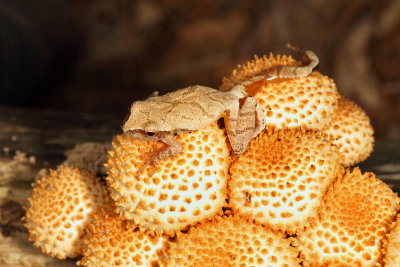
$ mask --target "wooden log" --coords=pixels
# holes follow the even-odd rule
[[[0,147],[9,151],[14,153],[18,150],[35,156],[37,164],[46,164],[53,166],[63,161],[65,151],[72,148],[78,144],[89,142],[110,142],[113,135],[121,132],[120,127],[123,118],[125,114],[96,114],[96,115],[46,110],[34,110],[10,108],[0,107]]]

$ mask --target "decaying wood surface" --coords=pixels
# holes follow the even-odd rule
[[[54,168],[66,159],[65,152],[79,144],[90,142],[110,143],[114,135],[120,133],[120,124],[124,114],[100,114],[94,115],[35,110],[25,110],[0,107],[0,242],[0,266],[75,266],[75,260],[60,261],[49,257],[43,254],[28,241],[28,235],[20,219],[25,215],[23,207],[30,192],[32,183],[40,170]],[[375,151],[368,159],[358,165],[363,172],[371,171],[392,187],[393,191],[400,192],[400,140],[381,140],[377,139],[375,146]]]

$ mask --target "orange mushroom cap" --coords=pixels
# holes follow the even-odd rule
[[[317,218],[317,210],[321,204],[323,196],[329,184],[335,176],[338,167],[336,148],[316,131],[307,131],[303,129],[288,129],[286,130],[264,131],[250,143],[248,150],[234,161],[230,169],[231,177],[229,184],[229,204],[235,212],[254,219],[258,223],[270,225],[272,228],[292,233],[300,232]]]
[[[151,236],[131,227],[117,215],[107,210],[102,209],[101,211],[93,215],[93,222],[87,228],[87,233],[84,239],[83,259],[78,263],[84,266],[96,267],[117,266],[152,266],[162,259],[160,256],[166,242],[166,238],[162,236]]]
[[[382,252],[385,256],[383,260],[385,264],[386,267],[396,267],[400,266],[400,214],[398,214],[397,217],[396,221],[391,224],[390,229],[391,229],[389,233],[384,241]]]
[[[330,122],[322,131],[335,141],[332,142],[339,147],[339,151],[343,156],[341,164],[348,166],[355,164],[367,158],[373,150],[374,140],[374,132],[369,119],[365,112],[356,104],[352,101],[343,97],[338,100],[338,106],[334,115]]]
[[[129,137],[121,135],[117,136],[113,142],[114,150],[110,152],[110,156],[107,165],[109,170],[107,180],[111,196],[115,202],[117,212],[124,218],[132,221],[142,229],[173,235],[175,232],[222,212],[222,208],[226,203],[227,194],[226,189],[230,160],[229,151],[224,130],[220,129],[216,123],[208,127],[188,133],[182,133],[177,136],[177,140],[182,144],[183,149],[181,153],[173,157],[157,161],[153,175],[150,166],[145,167],[140,176],[136,177],[137,172],[145,162],[144,156],[153,151],[154,147],[162,147],[162,142],[150,142],[135,140]]]
[[[293,238],[288,238],[281,232],[276,232],[250,222],[245,219],[235,215],[215,216],[211,221],[205,221],[198,225],[189,229],[188,233],[178,233],[177,237],[175,242],[170,242],[170,248],[166,257],[169,257],[168,266],[189,266],[193,267],[222,266],[260,266],[264,267],[269,266],[299,266],[298,250],[291,245]]]
[[[296,66],[302,64],[295,60],[290,56],[283,55],[283,56],[280,55],[274,56],[271,52],[268,58],[265,54],[263,57],[254,56],[254,60],[247,61],[244,65],[239,64],[236,69],[234,69],[229,77],[223,77],[222,83],[219,88],[223,91],[228,91],[236,85],[247,81],[251,81],[255,77],[264,76],[268,70],[278,66]]]
[[[363,173],[356,167],[352,172],[348,170],[337,178],[329,187],[324,199],[324,203],[320,210],[320,219],[314,226],[298,236],[298,244],[306,266],[337,265],[356,266],[378,266],[375,264],[382,264],[383,255],[381,251],[383,240],[388,232],[388,226],[393,220],[399,208],[399,199],[385,183],[378,179],[371,173]]]
[[[35,246],[41,248],[43,252],[55,257],[62,259],[69,257],[73,258],[78,256],[82,253],[84,229],[91,222],[90,215],[97,212],[100,208],[107,207],[110,203],[104,187],[94,174],[89,173],[88,171],[66,166],[61,166],[55,170],[51,170],[49,174],[44,176],[33,184],[33,190],[26,206],[26,215],[24,218],[25,224],[30,234],[30,240],[34,241]]]
[[[234,86],[241,83],[251,81],[255,79],[260,80],[245,87],[249,96],[254,96],[265,111],[266,124],[268,128],[274,128],[283,129],[287,127],[301,127],[313,129],[321,129],[328,123],[336,109],[337,101],[339,97],[336,86],[332,79],[322,75],[316,71],[312,72],[309,76],[292,79],[280,79],[268,80],[262,79],[262,75],[268,74],[268,69],[279,66],[291,66],[301,64],[290,57],[278,56],[274,57],[272,54],[268,57],[256,58],[252,61],[250,61],[234,70],[230,77],[223,79],[223,84],[219,87],[223,91],[228,91]]]

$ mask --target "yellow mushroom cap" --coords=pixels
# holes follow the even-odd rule
[[[278,79],[267,81],[262,80],[246,87],[246,91],[250,96],[254,96],[265,111],[266,124],[268,128],[272,128],[283,129],[287,127],[301,127],[313,129],[321,129],[328,123],[336,109],[337,101],[339,97],[336,86],[332,79],[322,75],[318,72],[314,71],[309,76],[292,79]],[[224,78],[223,83],[219,88],[224,91],[229,91],[233,86],[246,81],[252,81],[256,76],[264,75],[271,68],[279,66],[291,66],[300,64],[290,57],[282,56],[273,57],[272,54],[268,57],[256,58],[234,71],[229,78]]]
[[[103,209],[97,214],[93,215],[94,219],[87,229],[87,233],[84,239],[85,246],[84,247],[82,260],[78,263],[84,266],[98,267],[115,266],[152,266],[160,260],[161,250],[164,249],[166,238],[162,236],[151,236],[131,227],[117,215]]]
[[[336,108],[337,99],[340,98],[333,80],[314,71],[310,76],[294,79],[289,79],[285,81],[265,83],[261,88],[254,96],[265,110],[265,114],[268,127],[274,127],[280,129],[287,127],[301,127],[315,129],[322,129],[330,119]]]
[[[397,215],[397,219],[396,221],[392,223],[390,232],[389,233],[384,241],[384,244],[382,252],[385,256],[383,261],[384,261],[386,267],[396,267],[400,266],[400,214]]]
[[[324,203],[320,210],[320,219],[314,226],[298,236],[298,243],[301,253],[304,257],[304,266],[334,265],[359,266],[376,266],[383,263],[381,249],[383,240],[388,232],[388,226],[393,220],[399,208],[399,199],[385,183],[375,177],[373,173],[362,173],[356,167],[352,172],[348,170],[330,185],[324,198]]]
[[[280,55],[274,56],[271,52],[268,58],[265,54],[263,57],[254,56],[254,59],[249,61],[242,65],[239,64],[236,69],[234,69],[229,77],[223,77],[222,83],[219,88],[223,91],[228,91],[236,85],[247,81],[251,81],[254,77],[263,76],[267,70],[279,66],[296,66],[302,64],[295,60],[290,56],[283,55],[283,56]]]
[[[170,243],[169,256],[169,266],[189,266],[193,267],[222,266],[260,266],[264,267],[269,266],[299,266],[300,261],[298,257],[299,251],[291,245],[293,238],[285,238],[285,234],[267,229],[261,226],[248,221],[241,217],[229,215],[230,216],[216,216],[210,221],[206,221],[196,226],[189,229],[188,233],[178,233],[175,243]]]
[[[317,210],[321,204],[323,196],[329,184],[333,179],[338,168],[336,147],[332,146],[330,142],[326,141],[317,131],[307,131],[303,129],[288,129],[263,132],[251,142],[246,152],[238,157],[233,163],[230,170],[231,178],[228,184],[230,193],[229,198],[229,204],[235,212],[253,218],[259,223],[270,225],[274,229],[285,231],[292,234],[300,232],[317,218]]]
[[[86,225],[90,222],[90,214],[97,212],[98,209],[109,205],[109,200],[104,187],[95,175],[85,170],[80,170],[76,168],[64,166],[61,166],[55,170],[51,170],[49,174],[42,177],[33,184],[33,189],[26,208],[25,225],[29,231],[30,235],[30,240],[34,241],[35,246],[41,248],[43,252],[55,257],[62,259],[69,257],[73,258],[81,255],[83,243],[82,239]]]
[[[325,133],[334,140],[333,143],[339,147],[339,151],[344,156],[341,163],[345,166],[349,166],[364,160],[370,155],[373,150],[374,140],[373,136],[374,132],[367,114],[356,104],[352,101],[343,97],[338,100],[338,106],[333,117],[326,127],[323,131]]]
[[[122,135],[117,136],[113,142],[114,150],[110,152],[110,156],[107,165],[109,171],[107,179],[111,196],[114,200],[118,213],[126,219],[131,220],[143,229],[172,235],[179,230],[222,212],[222,208],[226,203],[227,194],[226,190],[230,160],[229,150],[224,132],[216,123],[208,127],[188,133],[182,133],[177,136],[177,140],[182,144],[183,150],[176,156],[158,161],[155,167],[154,173],[151,173],[152,167],[146,166],[138,178],[136,174],[146,160],[146,155],[154,150],[154,146],[162,147],[161,142],[148,142],[136,140]]]

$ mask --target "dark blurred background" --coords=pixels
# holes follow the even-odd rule
[[[288,53],[284,46],[287,42],[315,51],[320,58],[319,71],[335,79],[341,94],[357,102],[370,116],[378,136],[399,138],[400,104],[400,0],[371,1],[359,0],[257,1],[230,1],[138,0],[0,0],[0,105],[85,112],[120,113],[122,119],[132,101],[144,98],[156,89],[162,93],[195,84],[217,87],[224,75],[228,75],[237,64],[245,62],[256,54],[261,56],[266,53]]]

